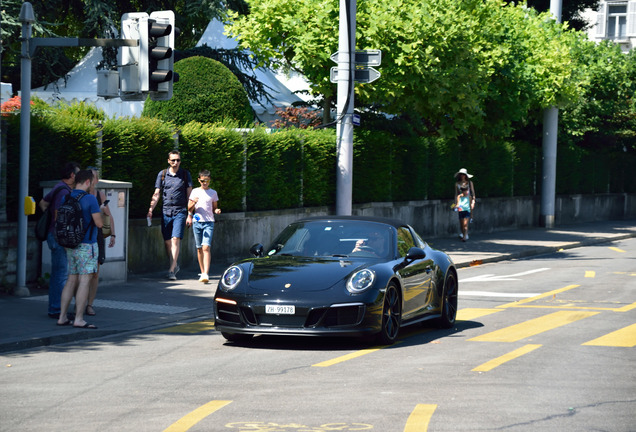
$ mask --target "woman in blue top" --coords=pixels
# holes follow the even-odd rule
[[[468,233],[468,226],[471,215],[471,203],[469,191],[469,186],[460,186],[460,194],[456,198],[455,206],[455,210],[458,211],[460,227],[462,236],[462,241],[466,242],[469,238]]]

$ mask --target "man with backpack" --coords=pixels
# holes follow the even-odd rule
[[[99,205],[96,197],[88,192],[95,181],[92,170],[81,170],[75,175],[76,187],[66,198],[58,210],[55,228],[55,233],[58,243],[66,249],[68,261],[68,278],[61,295],[61,310],[60,317],[57,322],[58,326],[72,325],[77,328],[96,329],[97,327],[86,322],[83,317],[85,312],[88,299],[90,282],[98,267],[98,258],[97,235],[103,224]],[[69,306],[74,295],[76,302],[76,314],[73,323],[66,316]]]
[[[186,223],[189,227],[193,222],[188,216],[187,204],[193,184],[190,172],[180,167],[181,159],[179,150],[172,150],[168,156],[169,168],[159,172],[156,179],[154,193],[151,199],[150,206],[147,216],[151,220],[153,211],[161,196],[163,202],[162,213],[162,233],[167,254],[169,258],[169,264],[168,279],[175,280],[179,270],[178,261],[181,240],[184,234]]]
[[[67,258],[66,251],[63,247],[59,245],[54,234],[55,222],[57,211],[66,195],[69,195],[75,183],[75,175],[80,169],[79,165],[75,162],[68,162],[63,167],[61,173],[61,179],[39,203],[39,206],[43,212],[51,212],[51,221],[48,231],[46,241],[51,253],[51,268],[49,286],[48,317],[55,319],[60,319],[60,304],[62,291],[67,280]]]

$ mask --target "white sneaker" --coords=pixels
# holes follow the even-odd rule
[[[204,273],[200,276],[199,280],[200,282],[207,283],[209,280],[208,275]]]
[[[464,240],[468,240],[469,239],[469,235],[467,233],[464,238]]]
[[[459,233],[459,238],[462,239],[463,239],[463,234],[461,233]]]

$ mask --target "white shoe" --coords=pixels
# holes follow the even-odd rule
[[[462,239],[463,239],[463,234],[461,233],[459,233],[459,238]]]
[[[209,280],[208,275],[204,273],[200,275],[199,282],[207,283]]]
[[[468,240],[469,239],[469,235],[467,233],[464,238],[464,240]]]
[[[174,271],[175,277],[176,275],[180,270],[179,264],[178,266],[177,264]]]

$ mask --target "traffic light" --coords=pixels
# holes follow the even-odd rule
[[[140,51],[143,55],[140,60],[142,73],[141,85],[143,91],[149,91],[151,100],[168,100],[172,97],[173,83],[178,80],[173,71],[175,38],[179,31],[175,26],[175,16],[173,11],[158,11],[150,14],[146,25],[141,27]]]
[[[142,93],[140,74],[140,46],[131,47],[125,46],[119,48],[120,96],[122,100],[131,101],[140,101],[145,99],[145,94]],[[140,21],[148,19],[148,14],[141,12],[133,12],[123,14],[121,20],[121,39],[133,39],[140,40]]]

